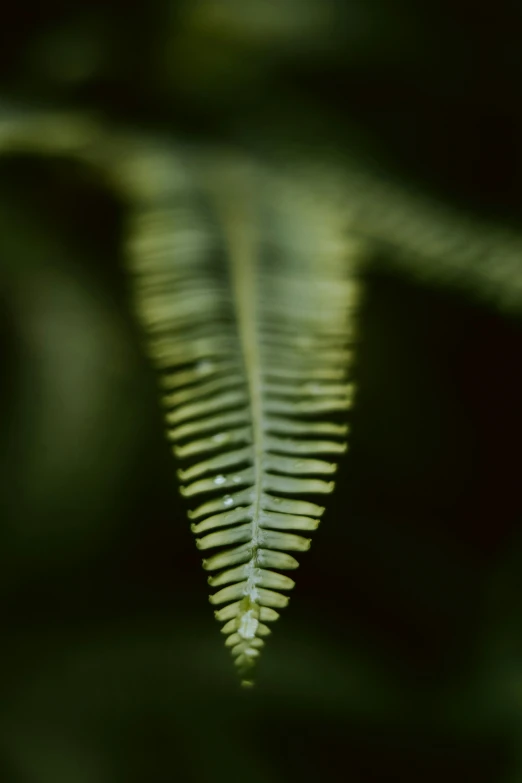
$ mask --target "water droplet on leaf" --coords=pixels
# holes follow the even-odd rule
[[[201,360],[196,364],[195,369],[197,373],[202,375],[210,373],[213,369],[214,365],[210,360]]]

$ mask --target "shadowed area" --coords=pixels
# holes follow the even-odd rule
[[[463,2],[385,2],[186,0],[141,4],[31,0],[9,6],[0,34],[0,88],[2,103],[95,111],[103,119],[151,138],[157,133],[193,148],[234,146],[273,168],[322,153],[398,187],[408,198],[375,201],[375,221],[392,214],[400,249],[423,214],[419,253],[399,256],[385,241],[377,242],[365,270],[355,366],[356,403],[349,417],[349,450],[341,459],[335,489],[309,552],[302,555],[292,599],[263,654],[254,688],[241,691],[208,603],[208,592],[163,426],[154,377],[132,309],[123,244],[129,200],[113,191],[102,171],[73,159],[26,153],[0,159],[0,594],[3,622],[0,716],[0,779],[9,783],[147,783],[249,780],[258,783],[318,780],[520,783],[522,693],[520,447],[522,428],[521,319],[515,294],[506,309],[495,292],[520,286],[521,117],[520,11],[500,1],[483,16]],[[492,224],[513,251],[509,269],[495,267],[491,292],[475,285],[476,264],[464,265],[454,284],[445,252],[438,267],[433,247],[452,248],[445,210],[469,218],[475,257],[487,263],[494,254],[479,231]],[[285,223],[301,241],[299,220],[287,214]],[[436,202],[444,208],[435,214],[418,207]],[[349,197],[337,207],[351,216]]]

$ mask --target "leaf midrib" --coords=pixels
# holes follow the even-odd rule
[[[252,510],[252,552],[251,565],[255,568],[259,543],[259,522],[261,509],[264,443],[262,375],[257,313],[258,304],[256,278],[257,259],[256,254],[258,245],[255,227],[257,223],[254,204],[251,195],[253,184],[246,172],[238,168],[233,171],[222,172],[214,181],[213,195],[217,211],[220,215],[228,251],[230,282],[232,288],[238,334],[244,366],[252,428],[252,455],[254,475]],[[256,586],[247,584],[248,592]]]

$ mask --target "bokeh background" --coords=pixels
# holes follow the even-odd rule
[[[247,780],[253,783],[284,783],[303,780],[522,783],[522,556],[520,444],[522,440],[522,313],[505,314],[450,289],[434,289],[388,270],[385,256],[367,272],[356,374],[360,392],[351,419],[351,449],[340,469],[338,488],[309,554],[303,558],[294,594],[263,655],[255,690],[241,692],[207,600],[207,585],[176,488],[175,469],[163,433],[155,386],[130,308],[121,243],[124,208],[101,176],[72,161],[20,156],[0,159],[0,591],[2,630],[0,681],[0,781],[7,783],[198,783]],[[5,8],[0,33],[0,98],[23,105],[89,109],[126,126],[203,143],[239,145],[260,157],[281,140],[295,139],[378,164],[380,169],[457,209],[522,230],[521,5],[503,0],[482,8],[463,0],[340,2],[329,0],[161,0],[135,2],[28,0]]]

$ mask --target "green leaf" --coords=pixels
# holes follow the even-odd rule
[[[199,550],[225,548],[204,561],[204,569],[218,572],[208,583],[221,589],[209,597],[212,604],[225,604],[216,613],[245,685],[251,683],[250,672],[269,631],[265,623],[276,620],[289,598],[280,592],[293,588],[294,580],[271,569],[294,569],[299,563],[287,551],[307,551],[311,541],[299,533],[316,529],[324,507],[296,496],[332,493],[334,482],[320,477],[335,474],[336,463],[314,456],[344,453],[347,425],[327,420],[350,409],[354,386],[347,380],[354,330],[352,323],[359,294],[356,272],[360,246],[344,236],[327,203],[315,204],[313,182],[306,188],[235,159],[223,162],[220,156],[202,160],[194,156],[169,179],[157,181],[157,189],[131,216],[129,231],[130,264],[134,275],[136,307],[148,337],[149,352],[155,365],[166,373],[162,382],[168,431],[177,458],[191,463],[178,471],[183,496],[190,498],[208,494],[212,496],[190,512]]]

